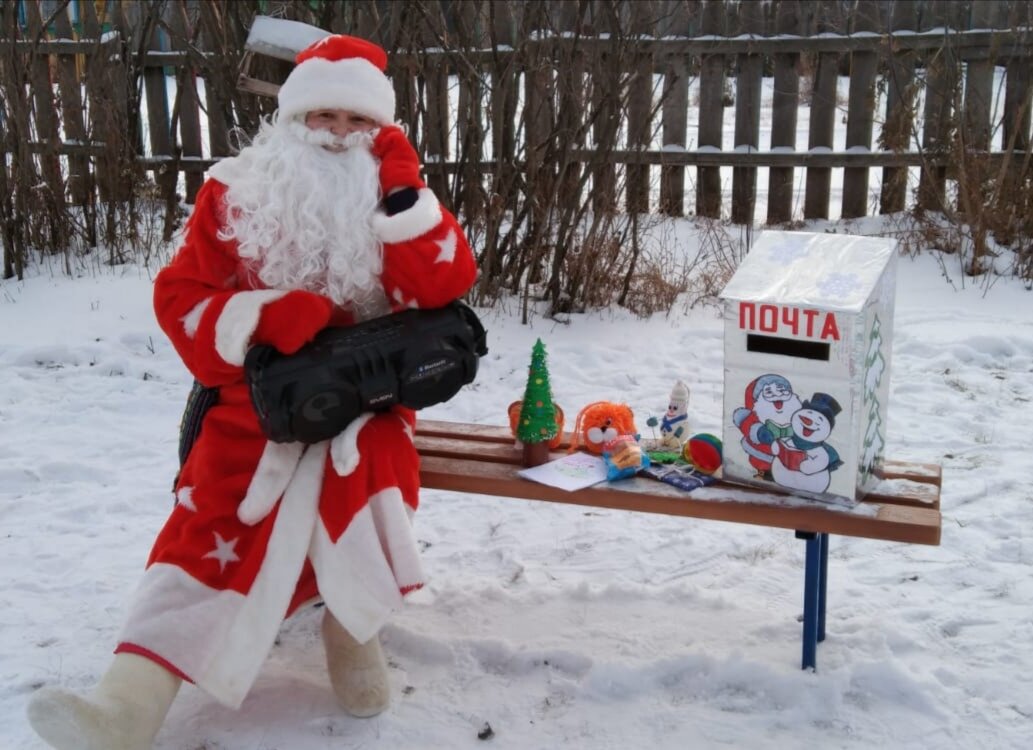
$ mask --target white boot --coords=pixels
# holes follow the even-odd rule
[[[45,688],[38,691],[28,703],[28,718],[33,728],[45,741],[58,750],[149,750],[181,683],[180,679],[150,659],[129,653],[119,653],[98,685],[85,697],[59,688]]]
[[[339,703],[346,712],[357,717],[369,717],[379,714],[388,707],[390,699],[390,688],[386,662],[377,635],[363,644],[358,643],[327,610],[322,621],[322,631],[330,680]]]

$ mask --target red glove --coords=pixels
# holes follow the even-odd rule
[[[422,188],[426,185],[419,175],[420,167],[419,158],[416,151],[400,128],[392,125],[382,126],[374,140],[371,151],[374,157],[380,161],[380,183],[383,196],[387,196],[394,190],[400,188]]]
[[[333,303],[326,297],[307,291],[295,290],[262,307],[259,323],[251,339],[252,344],[265,344],[273,346],[277,351],[287,355],[294,354],[305,344],[312,340],[316,334],[328,325],[333,311]]]

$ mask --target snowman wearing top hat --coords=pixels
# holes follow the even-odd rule
[[[826,442],[835,424],[835,417],[841,410],[841,406],[830,394],[817,392],[810,399],[803,401],[800,408],[793,413],[790,422],[792,435],[773,442],[771,447],[774,457],[771,469],[773,479],[777,484],[791,489],[814,493],[822,493],[828,490],[831,479],[831,472],[843,464],[837,451]]]

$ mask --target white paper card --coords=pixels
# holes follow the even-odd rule
[[[607,476],[606,465],[602,458],[585,453],[577,452],[538,466],[520,470],[518,474],[527,479],[568,491],[578,490],[605,481]]]

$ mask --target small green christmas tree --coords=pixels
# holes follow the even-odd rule
[[[544,344],[539,338],[533,347],[527,382],[517,428],[517,438],[525,445],[546,443],[556,437],[558,429],[556,422],[556,413],[552,398]]]

